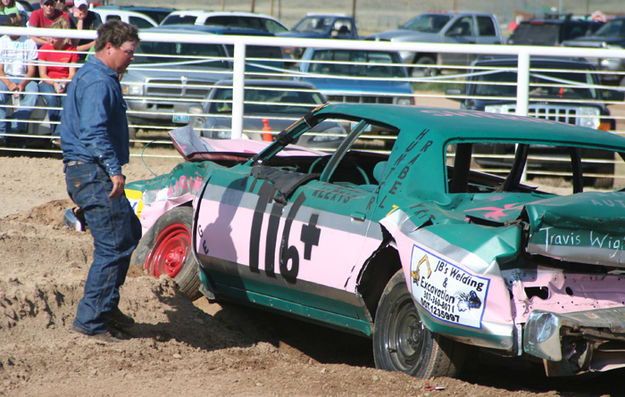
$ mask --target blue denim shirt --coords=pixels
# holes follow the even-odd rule
[[[60,130],[64,162],[73,160],[100,164],[110,176],[121,174],[121,166],[129,162],[129,136],[126,115],[126,104],[123,98],[120,84],[118,80],[118,74],[93,55],[86,62],[78,71],[68,86],[67,93],[62,112]]]

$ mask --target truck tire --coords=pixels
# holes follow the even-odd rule
[[[388,282],[379,301],[374,322],[373,333],[373,349],[376,368],[393,371],[400,371],[412,376],[423,378],[457,375],[464,361],[466,346],[436,334],[431,333],[422,323],[410,293],[407,288],[403,272],[400,268]]]
[[[136,139],[137,132],[137,128],[135,127],[130,127],[128,128],[129,132],[129,143],[130,147],[135,147],[136,142],[134,142]]]
[[[426,66],[414,66],[412,69],[412,74],[415,74],[425,76],[425,77],[436,76],[440,74],[439,70],[436,66],[436,59],[431,55],[416,56],[414,63],[422,65],[432,65],[432,67]]]
[[[183,294],[193,300],[201,296],[199,289],[201,282],[199,276],[199,266],[192,252],[192,223],[193,209],[188,206],[181,206],[170,210],[162,215],[142,238],[139,243],[131,260],[131,264],[141,265],[150,275],[157,277],[166,274],[174,280]]]
[[[608,189],[612,188],[614,184],[614,176],[615,168],[614,164],[604,164],[598,167],[594,172],[600,174],[604,174],[607,176],[603,177],[589,178],[593,187],[597,188]]]

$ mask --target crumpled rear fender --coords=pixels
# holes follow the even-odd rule
[[[432,331],[469,344],[518,353],[520,344],[519,333],[515,327],[509,291],[500,270],[497,260],[517,255],[521,233],[517,226],[502,227],[498,230],[468,223],[415,226],[408,215],[400,210],[396,210],[380,221],[392,236],[397,247],[406,282],[425,326]]]
[[[169,173],[147,180],[129,183],[126,187],[126,194],[142,224],[143,232],[147,231],[161,215],[173,208],[194,201],[203,184],[207,179],[213,166],[208,162],[199,162],[197,163],[180,163]]]

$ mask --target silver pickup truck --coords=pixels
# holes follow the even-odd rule
[[[413,18],[395,30],[388,31],[370,35],[366,39],[381,41],[404,42],[451,43],[482,44],[503,44],[502,34],[496,17],[491,14],[455,11],[441,11],[424,13]],[[441,69],[434,65],[468,65],[477,58],[474,54],[464,53],[442,53],[402,51],[401,55],[404,63],[419,65],[414,67],[412,71],[419,71],[427,76],[439,74]]]
[[[139,46],[135,60],[121,81],[128,107],[128,119],[131,125],[131,140],[136,133],[136,129],[141,128],[145,125],[183,125],[189,122],[189,108],[194,105],[199,105],[206,97],[216,81],[232,78],[232,46],[217,43],[151,42],[144,39]],[[254,45],[247,47],[245,68],[246,72],[256,72],[284,67],[280,47]],[[142,30],[146,32],[155,32],[163,34],[180,33],[200,35],[270,35],[272,34],[251,29],[193,25],[167,25],[160,27]]]
[[[128,117],[130,124],[167,125],[184,124],[188,123],[188,109],[191,105],[199,103],[203,100],[214,83],[219,80],[231,76],[231,63],[227,61],[227,49],[221,44],[168,43],[143,41],[140,45],[134,62],[129,68],[121,82],[128,106]],[[166,33],[184,33],[207,34],[189,29],[151,28],[144,31]],[[130,136],[134,138],[134,128]]]

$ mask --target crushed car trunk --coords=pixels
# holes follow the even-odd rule
[[[564,261],[621,268],[625,266],[625,194],[618,192],[586,192],[570,196],[556,197],[526,205],[525,210],[530,224],[527,249],[527,253],[547,256]]]

